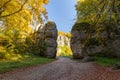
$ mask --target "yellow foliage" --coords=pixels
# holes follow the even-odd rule
[[[58,46],[58,50],[59,50],[61,51],[59,52],[60,51],[57,52],[57,56],[71,56],[72,54],[71,48],[68,46]]]
[[[116,16],[120,16],[119,13],[119,7],[120,1],[118,0],[77,0],[77,3],[75,7],[76,7],[77,15],[77,22],[84,22],[95,23],[99,23],[103,21],[108,20],[110,17],[111,14],[111,18],[115,20],[115,19],[119,18]]]
[[[62,35],[67,37],[70,38],[71,38],[71,33],[67,32],[69,33],[61,32],[63,31],[58,31],[58,35]]]
[[[0,21],[2,21],[4,26],[5,26],[5,29],[10,32],[10,30],[17,31],[21,34],[25,34],[25,35],[31,32],[32,32],[33,29],[32,28],[31,23],[33,20],[39,22],[39,23],[43,21],[42,20],[41,16],[44,15],[47,20],[47,13],[45,7],[44,9],[44,5],[45,5],[50,1],[46,0],[0,0]],[[11,33],[13,33],[12,31]]]
[[[84,2],[86,0],[77,0],[77,2]]]
[[[44,6],[44,5],[48,4],[49,0],[0,0],[0,21],[2,22],[2,26],[0,23],[0,58],[4,58],[7,59],[11,58],[11,59],[15,60],[19,58],[21,58],[22,57],[18,54],[17,53],[23,54],[27,52],[24,51],[31,46],[33,42],[33,37],[32,39],[33,33],[33,27],[32,22],[35,21],[38,23],[42,23],[43,22],[42,17],[43,15],[47,20],[47,12]],[[4,47],[3,45],[4,42]]]

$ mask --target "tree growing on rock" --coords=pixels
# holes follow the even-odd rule
[[[119,44],[120,41],[118,37],[120,36],[120,5],[120,1],[118,0],[78,0],[77,4],[76,5],[77,16],[77,20],[71,32],[72,32],[72,38],[77,37],[74,35],[80,35],[84,37],[84,40],[80,40],[81,38],[80,36],[76,38],[78,41],[79,42],[75,41],[72,39],[72,43],[74,43],[76,42],[76,44],[71,46],[74,48],[76,46],[78,47],[76,48],[80,48],[81,46],[81,50],[80,51],[78,50],[82,56],[83,58],[84,54],[86,54],[97,53],[94,51],[98,51],[103,52],[100,55],[111,57],[120,57],[120,54],[117,54],[120,52],[118,48],[119,46],[116,47],[114,44],[115,43]],[[112,46],[109,45],[112,44]],[[77,54],[76,54],[77,56],[79,55]],[[77,51],[76,53],[78,53]],[[113,53],[114,51],[114,55]],[[83,54],[81,54],[82,52]],[[90,25],[87,25],[88,24]],[[83,45],[85,46],[82,46]]]

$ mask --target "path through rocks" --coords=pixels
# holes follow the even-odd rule
[[[0,80],[120,80],[120,70],[111,70],[110,68],[106,68],[98,65],[92,62],[84,63],[82,63],[78,61],[72,60],[68,58],[62,58],[62,57],[57,60],[51,63],[46,64],[42,65],[34,66],[35,67],[30,67],[26,68],[18,69],[2,74],[0,74]]]

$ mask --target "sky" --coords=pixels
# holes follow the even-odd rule
[[[75,21],[76,15],[75,7],[74,7],[76,3],[76,0],[50,0],[49,4],[46,6],[47,12],[48,12],[48,16],[49,20],[51,20],[55,22],[57,26],[57,29],[60,31],[66,32],[70,32],[73,25]]]

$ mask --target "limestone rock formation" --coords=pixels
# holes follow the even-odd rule
[[[100,56],[115,57],[119,57],[120,59],[120,38],[112,29],[111,32],[108,34],[106,29],[102,30],[99,34],[92,29],[91,28],[90,24],[86,23],[82,22],[84,23],[76,23],[73,27],[71,33],[72,36],[71,39],[70,43],[73,54],[73,57],[76,58],[83,58],[87,56],[99,55]],[[103,25],[102,29],[103,27],[104,29],[106,25],[101,24]],[[109,34],[111,37],[110,39],[108,36]],[[90,31],[93,30],[93,31],[91,34]],[[100,25],[98,25],[101,29],[100,23]]]
[[[58,33],[57,28],[55,23],[51,21],[50,21],[47,23],[46,24],[44,28],[45,28],[45,35],[44,33],[45,37],[44,35],[45,39],[47,49],[46,47],[46,49],[45,56],[51,58],[55,58],[56,57],[57,47],[57,40],[56,42],[58,34],[56,33]]]
[[[78,27],[82,27],[81,26],[85,27],[89,26],[89,24],[83,23],[80,24],[78,26],[78,24],[73,26],[71,33],[72,36],[71,39],[70,43],[73,54],[73,58],[83,58],[86,54],[85,50],[84,49],[84,45],[83,47],[82,42],[86,37],[85,31],[84,33],[83,30]]]
[[[58,43],[57,52],[57,56],[64,56],[67,55],[65,56],[70,55],[72,54],[71,48],[70,50],[70,42],[71,34],[70,33],[66,33],[61,31],[58,32],[57,45]]]
[[[84,57],[82,60],[82,62],[91,62],[95,61],[93,57],[92,57],[86,56],[88,57]]]
[[[115,70],[116,70],[120,69],[120,63],[118,63],[112,68]]]
[[[40,46],[45,49],[44,50],[43,52],[43,49],[39,49],[39,55],[42,56],[51,58],[55,58],[56,57],[57,47],[57,41],[58,33],[57,28],[55,23],[51,21],[48,21],[47,23],[39,27],[39,28],[36,35],[37,36],[35,42],[36,40],[36,45]],[[44,43],[46,44],[43,44]]]
[[[58,35],[57,42],[59,46],[64,46],[65,45],[70,47],[70,38],[66,37],[68,36],[62,35]]]

